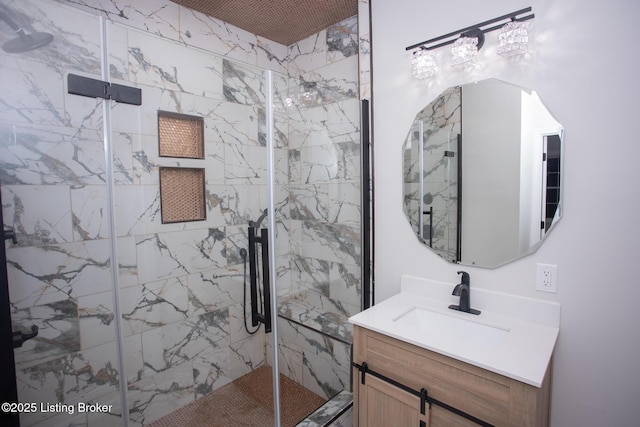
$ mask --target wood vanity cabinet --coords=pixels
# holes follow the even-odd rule
[[[425,405],[421,414],[421,398],[411,391],[425,390],[430,399],[434,399],[483,421],[489,425],[519,427],[548,425],[550,400],[550,366],[547,370],[542,386],[538,388],[387,336],[358,326],[354,326],[353,362],[361,366],[365,362],[367,370],[353,367],[354,413],[354,426],[369,427],[384,426],[405,427],[477,426],[478,424],[434,403]]]

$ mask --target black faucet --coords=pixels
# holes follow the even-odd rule
[[[455,287],[451,295],[460,296],[460,301],[459,305],[449,305],[449,308],[455,310],[477,315],[481,313],[481,311],[471,308],[470,303],[470,277],[468,273],[463,271],[459,271],[456,273],[461,274],[461,283],[455,286]]]

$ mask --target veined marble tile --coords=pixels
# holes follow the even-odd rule
[[[104,148],[100,132],[93,130],[81,130],[61,127],[17,126],[1,123],[0,128],[0,176],[4,185],[19,184],[31,185],[50,184],[83,185],[104,183]]]
[[[234,380],[229,362],[229,348],[220,349],[214,348],[210,348],[201,353],[201,357],[193,362],[194,391],[196,399],[202,397]]]
[[[65,300],[18,310],[12,313],[13,330],[19,330],[25,333],[29,333],[32,325],[39,326],[38,336],[24,342],[21,348],[14,349],[16,368],[23,369],[54,359],[64,356],[69,353],[80,351],[80,337],[78,321],[78,303],[76,299]]]
[[[332,208],[329,197],[329,186],[325,184],[290,184],[290,200],[291,218],[295,220],[304,220],[329,221],[329,213]]]
[[[358,181],[359,175],[359,156],[360,158],[359,145],[356,143],[346,142],[342,143],[320,145],[316,145],[300,149],[300,159],[298,164],[294,168],[300,176],[300,181],[307,184],[312,183],[322,183],[352,181]]]
[[[229,307],[229,311],[230,315],[229,319],[230,323],[230,340],[232,344],[236,344],[250,337],[254,334],[264,336],[264,327],[260,324],[256,326],[252,326],[251,313],[250,294],[248,280],[247,283],[246,303],[244,305],[240,302]],[[239,300],[242,301],[242,295]]]
[[[287,46],[281,44],[257,35],[257,64],[260,68],[269,69],[275,72],[285,74],[287,73],[288,55],[288,50]]]
[[[113,152],[113,160],[112,158],[114,177],[115,183],[119,185],[135,184],[135,176],[133,164],[133,146],[139,144],[139,142],[135,142],[140,138],[140,135],[135,133],[134,134],[123,132],[111,132],[111,141]]]
[[[145,377],[152,376],[158,373],[182,364],[189,363],[207,349],[212,348],[223,348],[229,345],[229,315],[227,307],[180,322],[153,329],[142,333],[142,338],[145,372]]]
[[[261,202],[262,194],[267,192],[266,185],[249,185],[238,184],[234,185],[207,185],[207,201],[208,213],[216,217],[224,218],[226,224],[233,225],[243,226],[247,225],[249,221],[257,219],[266,207],[266,203]],[[242,245],[241,239],[234,238],[233,243]],[[232,231],[233,235],[237,233]],[[228,250],[235,250],[231,248]]]
[[[136,239],[139,279],[141,283],[150,282],[154,280],[180,276],[214,268],[218,268],[226,266],[225,234],[223,230],[214,228],[138,236]]]
[[[118,371],[115,347],[111,344],[105,344],[80,352],[71,353],[61,358],[52,360],[41,364],[18,370],[16,374],[18,383],[18,394],[20,402],[41,402],[53,404],[58,403],[74,404],[78,402],[99,401],[101,397],[116,390],[118,386]],[[44,414],[37,412],[34,415],[34,421]],[[32,422],[30,418],[28,424]]]
[[[303,386],[317,394],[328,399],[334,396],[341,391],[350,388],[350,369],[341,369],[332,361],[310,354],[305,353],[303,360]]]
[[[273,103],[273,111],[276,121],[276,133],[279,132],[277,123],[279,118],[287,122],[290,108],[294,106],[294,100],[290,91],[290,84],[293,79],[288,75],[273,71],[272,75]],[[275,137],[276,146],[281,147],[286,147],[287,144],[279,140],[280,138],[277,134]]]
[[[341,179],[343,174],[341,168],[341,161],[343,158],[339,145],[330,143],[322,145],[315,145],[305,148],[300,148],[301,159],[301,163],[300,167],[302,182],[307,183],[318,183],[329,182],[333,180]]]
[[[143,2],[132,0],[62,0],[66,3],[75,7],[90,11],[96,11],[106,16],[110,21],[117,22],[172,40],[179,40],[179,6],[171,2],[164,0],[147,0]]]
[[[299,75],[316,69],[326,65],[327,61],[326,55],[327,49],[327,43],[326,30],[323,30],[290,46],[289,47],[289,65],[288,70],[290,75]]]
[[[110,287],[110,275],[109,242],[104,239],[59,245],[52,245],[7,249],[7,264],[9,285],[12,305],[17,309],[46,304],[74,297],[108,291]]]
[[[235,102],[230,102],[203,96],[188,94],[181,94],[180,112],[194,116],[203,117],[204,123],[205,155],[209,155],[208,144],[217,143],[260,145],[258,134],[260,106],[239,104]]]
[[[217,269],[219,270],[208,271],[188,276],[188,284],[189,316],[191,317],[199,315],[239,304],[242,302],[243,294],[243,280],[242,271],[228,269]],[[247,271],[247,286],[249,280]],[[247,289],[247,297],[250,292]]]
[[[185,113],[204,117],[205,131],[205,141],[210,142],[255,146],[265,146],[260,142],[259,131],[261,108],[262,104],[256,105],[247,105],[229,101],[219,101],[201,97],[183,96]]]
[[[303,384],[303,354],[301,349],[297,349],[287,346],[285,342],[279,340],[278,354],[279,368],[279,372],[299,384]]]
[[[267,184],[267,171],[266,156],[267,152],[265,147],[255,147],[239,145],[225,145],[225,179],[227,183],[238,184]]]
[[[360,266],[352,265],[348,265],[340,263],[332,263],[330,273],[330,286],[329,295],[332,300],[339,301],[341,305],[347,312],[346,318],[356,314],[362,310],[360,310],[362,296],[361,289],[361,270]]]
[[[142,334],[137,334],[123,337],[123,354],[125,369],[125,377],[128,384],[136,383],[144,378],[144,358],[142,346]]]
[[[266,101],[265,84],[265,74],[263,70],[223,59],[223,82],[224,98],[228,101],[246,105],[264,105]]]
[[[185,276],[123,288],[120,291],[120,301],[124,335],[130,335],[184,320],[188,317],[189,307],[189,300],[186,275]]]
[[[128,400],[130,419],[136,425],[146,425],[190,403],[195,400],[194,392],[193,369],[191,363],[184,363],[170,369],[147,376],[142,380],[129,385],[128,392]]]
[[[221,99],[222,93],[222,60],[218,57],[177,44],[170,43],[149,35],[132,31],[129,35],[129,69],[131,81],[140,84]]]
[[[334,340],[309,329],[282,319],[283,323],[279,323],[279,333],[282,345],[293,350],[301,349],[303,356],[302,372],[303,378],[301,384],[307,388],[324,397],[329,398],[345,388],[350,389],[350,345]],[[297,347],[290,344],[295,342]]]
[[[20,185],[16,186],[3,186],[4,214],[15,231],[18,242],[17,246],[28,246],[67,243],[74,240],[72,225],[73,216],[71,211],[70,188],[64,185],[54,186],[35,186]]]
[[[127,237],[123,237],[117,238],[118,273],[118,285],[120,288],[138,284],[136,249],[135,239],[132,235]]]
[[[71,198],[73,234],[73,240],[105,239],[110,237],[109,223],[109,219],[107,215],[107,189],[105,185],[100,186],[84,186],[71,188],[70,194]]]
[[[85,414],[87,415],[88,425],[91,427],[112,427],[116,425],[120,425],[122,422],[122,416],[123,410],[121,402],[119,389],[104,395],[97,399],[89,401],[88,403],[97,403],[101,405],[112,405],[109,411],[105,413],[99,412],[92,412]]]
[[[327,127],[331,141],[335,143],[346,142],[350,142],[359,143],[360,133],[360,102],[356,99],[349,99],[339,102],[335,102],[326,106],[327,112],[327,118],[328,122]]]
[[[327,46],[327,54],[328,62],[335,62],[345,58],[357,55],[359,51],[358,34],[358,16],[355,15],[327,28],[326,30]]]
[[[156,231],[160,231],[162,225],[161,220],[159,187],[152,185],[127,185],[125,186],[116,186],[114,191],[116,224],[116,232],[118,237],[137,235]]]
[[[110,343],[115,344],[116,336],[114,321],[113,296],[113,291],[96,294],[80,297],[78,299],[78,311],[80,334],[80,343],[83,350],[102,344]]]
[[[47,64],[0,55],[2,62],[0,66],[0,79],[3,83],[0,99],[0,119],[20,123],[46,124],[56,126],[68,126],[72,125],[71,118],[65,113],[64,104],[64,93],[59,89],[63,84],[62,75],[52,73],[48,68]],[[42,79],[44,75],[48,75],[48,79]],[[95,100],[91,103],[96,104]]]
[[[322,295],[329,296],[329,276],[331,263],[325,260],[298,256],[294,256],[291,260],[291,265],[293,280],[293,286],[299,290],[311,290]]]
[[[229,58],[252,64],[257,64],[257,36],[218,19],[184,7],[180,7],[180,31],[181,41],[189,45],[204,49]]]
[[[288,182],[284,184],[275,183],[274,188],[274,206],[277,231],[276,237],[278,244],[284,244],[283,248],[288,247],[286,243],[286,235],[288,227],[287,221],[291,219],[290,205],[289,196],[290,198],[289,186]],[[268,192],[265,192],[264,196],[268,199]],[[278,254],[287,253],[288,249],[284,252],[277,252]],[[265,200],[265,206],[269,203]],[[278,237],[282,237],[282,240],[279,240]]]
[[[310,83],[317,91],[318,100],[315,104],[326,104],[356,98],[359,92],[358,83],[358,56],[353,56],[301,75],[300,79]]]
[[[315,145],[324,145],[330,143],[329,133],[327,127],[328,119],[326,107],[314,107],[304,108],[297,106],[290,109],[289,122],[289,149],[299,149],[309,147]]]
[[[359,227],[361,222],[360,183],[348,182],[346,183],[332,183],[327,185],[329,201],[328,202],[329,209],[328,220],[333,223],[347,224]]]
[[[347,307],[341,301],[335,300],[317,292],[304,290],[287,298],[278,299],[278,314],[282,317],[302,324],[315,331],[323,332],[326,335],[315,334],[310,335],[302,331],[305,336],[313,336],[317,339],[326,341],[328,335],[339,340],[350,342],[352,339],[352,327],[348,320],[348,318],[351,314]]]
[[[115,82],[127,85],[129,78],[129,67],[128,40],[129,28],[119,23],[110,22],[107,28],[108,64],[109,74],[111,82]],[[145,98],[142,99],[146,102]],[[136,106],[131,107],[136,108]]]
[[[238,342],[231,343],[229,349],[230,351],[229,356],[231,371],[234,379],[246,374],[259,367],[265,364],[266,359],[265,352],[265,338],[263,333],[258,333]]]
[[[327,224],[310,221],[303,221],[302,254],[306,257],[338,262],[354,265],[360,265],[361,238],[359,227],[339,224]]]

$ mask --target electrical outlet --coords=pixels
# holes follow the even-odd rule
[[[537,264],[536,285],[536,290],[541,291],[555,293],[557,292],[557,265],[543,264]]]

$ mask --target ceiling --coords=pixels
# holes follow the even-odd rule
[[[221,20],[252,33],[287,46],[306,38],[332,25],[357,14],[358,0],[172,0],[173,2]]]

